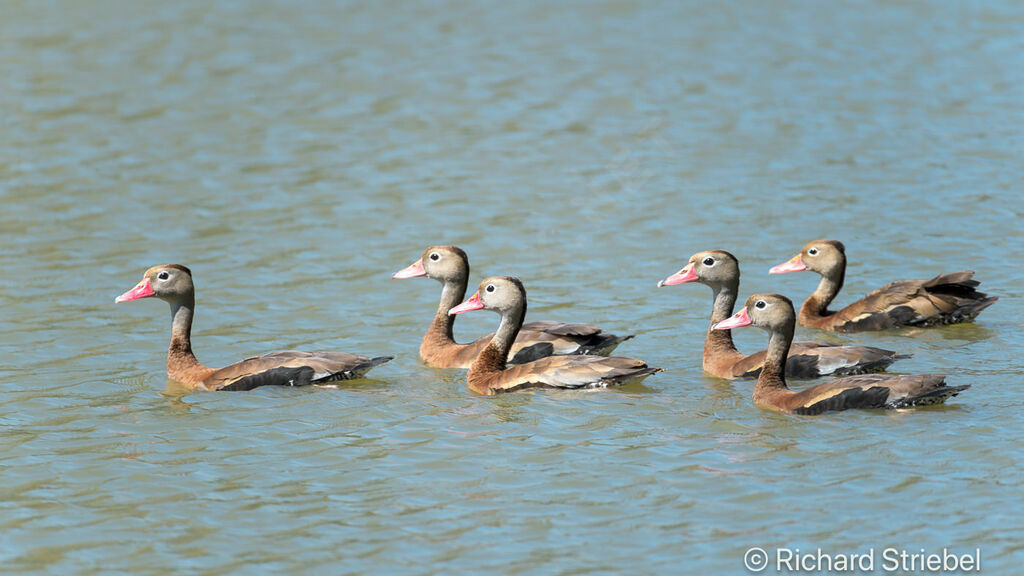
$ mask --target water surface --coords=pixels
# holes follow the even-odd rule
[[[414,574],[743,573],[742,554],[752,546],[855,552],[875,548],[982,550],[984,574],[1011,574],[1023,560],[1021,368],[1021,195],[1024,142],[1024,9],[1014,1],[937,5],[909,2],[545,3],[275,3],[7,3],[0,24],[0,358],[0,570],[12,573],[410,573]],[[843,239],[851,262],[842,304],[886,283],[970,267],[999,302],[974,324],[840,337],[801,329],[799,337],[877,345],[914,355],[894,370],[947,373],[949,382],[974,387],[940,408],[892,412],[853,412],[810,418],[780,416],[752,407],[750,385],[705,377],[698,358],[712,298],[705,286],[654,287],[700,249],[725,248],[740,257],[743,293],[780,290],[799,301],[816,285],[812,275],[768,276],[767,270],[819,236]],[[524,393],[488,399],[468,392],[461,370],[427,370],[417,359],[418,342],[435,308],[440,286],[426,279],[392,281],[389,276],[437,242],[458,244],[470,253],[474,277],[512,273],[526,282],[532,319],[597,322],[611,332],[637,334],[618,351],[668,369],[637,386],[612,391]],[[170,262],[191,266],[199,292],[194,341],[199,358],[214,367],[276,348],[332,349],[397,357],[364,380],[336,389],[263,389],[248,393],[164,395],[167,308],[156,300],[112,305],[151,265]],[[495,328],[497,317],[482,312],[460,317],[455,332],[464,341]],[[734,334],[742,351],[762,348],[766,335],[752,328]]]

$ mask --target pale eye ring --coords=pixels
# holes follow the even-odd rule
[[[440,259],[440,255],[436,252],[429,254],[429,259],[432,261],[437,261]]]
[[[167,280],[170,276],[168,272],[166,271],[161,271],[157,276],[159,280]]]
[[[495,287],[492,283],[491,285],[486,286],[485,291],[489,293],[493,293],[495,291]]]
[[[808,251],[808,255],[812,256],[816,256],[819,252],[820,251],[816,248],[810,248]]]
[[[764,300],[760,300],[755,303],[755,307],[758,309],[762,309],[766,308],[767,304]]]
[[[703,265],[708,267],[712,266],[716,263],[715,259],[711,257],[706,257],[702,262]]]

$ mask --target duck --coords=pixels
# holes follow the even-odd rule
[[[876,331],[909,326],[928,327],[971,321],[983,310],[999,300],[975,289],[981,283],[973,279],[974,271],[966,270],[939,275],[929,280],[896,281],[874,291],[857,301],[838,311],[829,311],[828,307],[843,286],[847,262],[844,245],[838,240],[821,239],[806,244],[799,253],[788,261],[771,268],[769,272],[775,274],[809,270],[820,274],[822,278],[816,290],[801,306],[798,318],[800,325],[837,332]]]
[[[849,409],[896,408],[939,404],[967,389],[971,385],[947,386],[943,374],[904,375],[882,374],[866,374],[843,377],[796,392],[789,389],[786,382],[787,355],[792,341],[796,323],[796,315],[792,302],[780,293],[753,294],[746,300],[744,308],[734,315],[711,326],[717,331],[753,325],[771,333],[763,368],[758,377],[753,394],[754,404],[760,407],[788,414],[815,415],[830,411],[840,411]]]
[[[711,327],[733,314],[738,292],[740,273],[738,258],[725,250],[709,250],[693,254],[684,268],[658,283],[658,287],[697,282],[710,287],[713,292],[713,307],[702,356],[702,367],[705,372],[715,377],[726,379],[756,378],[762,369],[766,350],[747,355],[736,350],[730,331],[716,330]],[[909,357],[886,349],[866,346],[832,344],[816,342],[794,342],[790,348],[785,370],[791,377],[805,379],[816,378],[827,375],[849,375],[881,371],[897,360]]]
[[[150,267],[136,286],[117,297],[114,303],[119,303],[154,297],[169,303],[171,310],[171,340],[167,360],[167,374],[169,379],[183,385],[187,390],[206,391],[245,391],[266,385],[302,386],[363,377],[367,371],[392,359],[392,356],[371,357],[339,352],[287,350],[251,357],[218,369],[205,366],[198,361],[191,347],[191,330],[195,305],[195,292],[191,269],[179,264],[168,264]]]
[[[501,318],[498,329],[470,366],[467,375],[468,386],[474,392],[485,395],[494,395],[532,388],[559,388],[564,389],[603,388],[637,382],[663,369],[650,367],[644,362],[634,358],[585,355],[566,355],[548,356],[518,365],[509,366],[507,360],[524,320],[527,308],[526,289],[518,277],[496,276],[484,279],[471,298],[447,311],[451,316],[482,309],[498,313]]]
[[[493,333],[467,344],[460,344],[455,341],[453,331],[454,317],[447,312],[463,300],[467,291],[470,268],[467,253],[457,246],[440,245],[428,247],[417,261],[392,275],[396,279],[427,277],[439,281],[443,286],[439,305],[434,317],[421,342],[420,357],[429,367],[468,369],[492,339]],[[633,335],[619,336],[603,332],[600,327],[593,324],[532,321],[524,324],[510,349],[512,356],[508,363],[520,364],[550,355],[608,355],[622,342],[631,339]]]

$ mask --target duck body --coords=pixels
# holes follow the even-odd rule
[[[468,255],[457,246],[433,246],[425,250],[419,261],[392,275],[399,279],[425,276],[440,281],[443,286],[440,302],[434,317],[420,344],[420,357],[429,366],[437,368],[469,368],[494,337],[493,333],[467,344],[457,343],[454,338],[454,317],[447,312],[463,300],[468,287],[469,269]],[[519,364],[554,355],[608,355],[621,343],[633,335],[620,336],[606,333],[594,324],[533,321],[524,324],[511,346],[509,364]]]
[[[389,361],[391,357],[370,357],[340,352],[318,351],[281,351],[248,358],[223,368],[211,371],[201,382],[207,390],[241,391],[267,385],[301,386],[361,378],[372,368]]]
[[[796,392],[789,389],[786,383],[786,354],[791,342],[797,318],[791,302],[783,296],[776,294],[758,294],[750,297],[741,311],[730,318],[716,324],[715,329],[729,329],[743,326],[754,325],[771,332],[763,369],[758,377],[753,396],[755,406],[791,414],[813,415],[850,409],[900,408],[938,404],[970,387],[970,385],[946,386],[945,375],[935,374],[913,375],[868,374],[840,378]]]
[[[520,364],[553,355],[607,355],[621,342],[633,337],[632,335],[622,337],[604,333],[596,325],[575,323],[569,324],[547,321],[526,322],[511,347],[509,364]],[[492,333],[467,344],[456,343],[443,328],[438,329],[433,323],[421,342],[420,357],[430,367],[468,369],[493,338]]]
[[[929,280],[896,281],[876,290],[841,310],[831,313],[821,306],[821,299],[808,299],[802,306],[798,317],[801,325],[838,332],[876,331],[910,326],[919,327],[930,327],[972,321],[979,313],[998,299],[979,292],[974,288],[981,283],[973,279],[974,272],[969,270],[943,274]]]
[[[489,395],[531,388],[550,388],[573,389],[600,388],[619,386],[638,381],[651,374],[661,371],[661,368],[649,368],[645,362],[637,359],[624,357],[581,356],[550,356],[522,364],[502,367],[497,360],[501,351],[488,347],[467,373],[467,382],[470,389],[478,393]]]
[[[798,379],[810,379],[833,375],[835,376],[865,374],[883,371],[895,361],[910,356],[874,347],[854,345],[840,345],[817,342],[793,342],[787,357],[787,373]],[[704,370],[717,377],[731,379],[756,379],[764,365],[766,351],[762,350],[745,356],[737,362],[725,366],[720,361],[716,367],[714,357],[709,365]]]
[[[846,267],[845,247],[840,241],[824,239],[806,244],[799,254],[788,261],[771,268],[770,273],[783,273],[810,270],[823,276],[817,289],[801,306],[798,318],[800,325],[837,332],[876,331],[910,326],[927,327],[972,321],[979,313],[999,299],[976,290],[980,282],[973,279],[974,271],[966,270],[940,275],[928,280],[896,281],[874,291],[857,301],[837,311],[830,311],[828,307],[843,286]]]
[[[658,283],[659,287],[692,282],[708,285],[713,290],[713,307],[702,356],[702,367],[705,372],[718,378],[733,379],[757,378],[762,368],[767,354],[764,350],[747,355],[737,351],[729,330],[716,330],[711,327],[732,315],[737,297],[740,275],[738,260],[730,253],[721,249],[695,253],[681,271]],[[795,378],[816,378],[827,375],[843,375],[869,373],[883,370],[898,359],[908,357],[886,349],[864,346],[837,345],[815,342],[798,342],[792,344],[787,357],[786,373]]]
[[[200,363],[192,351],[190,336],[194,311],[194,286],[190,269],[180,265],[170,264],[150,268],[135,287],[117,298],[117,303],[155,296],[170,303],[172,315],[172,335],[167,361],[167,377],[193,390],[209,390],[240,391],[268,385],[302,386],[363,377],[368,370],[392,359],[389,355],[375,358],[346,353],[319,351],[311,352],[290,350],[255,356],[219,369],[210,368]]]
[[[467,383],[470,389],[481,394],[492,395],[532,388],[552,388],[573,389],[618,386],[638,381],[663,369],[650,367],[642,361],[634,358],[580,355],[550,356],[517,365],[508,366],[509,351],[519,331],[526,312],[526,291],[519,279],[508,277],[491,277],[482,282],[478,291],[466,302],[449,310],[452,315],[486,308],[501,314],[501,323],[491,340],[472,363],[467,374]]]
[[[971,386],[946,386],[944,374],[907,375],[864,374],[837,379],[797,392],[783,391],[776,386],[763,386],[754,396],[755,405],[788,413],[807,415],[815,415],[830,411],[840,411],[854,408],[867,409],[891,409],[938,404]]]

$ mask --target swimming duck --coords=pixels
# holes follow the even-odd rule
[[[894,408],[938,404],[970,387],[970,385],[946,386],[944,374],[912,375],[866,374],[840,378],[796,392],[789,389],[785,380],[786,361],[796,323],[796,316],[791,300],[779,294],[757,294],[748,298],[744,308],[731,317],[713,325],[714,329],[723,330],[752,325],[762,328],[770,333],[769,342],[763,368],[756,383],[753,395],[754,402],[757,406],[785,413],[812,415],[849,409]]]
[[[193,390],[223,390],[227,391],[248,390],[267,385],[301,386],[362,377],[369,369],[393,359],[389,356],[372,358],[348,353],[330,352],[281,351],[248,358],[220,369],[209,368],[201,364],[193,353],[190,338],[195,302],[192,274],[187,267],[175,264],[150,267],[136,286],[115,299],[117,303],[153,297],[169,302],[172,316],[172,333],[167,362],[167,377]]]
[[[714,295],[712,314],[703,349],[702,364],[704,371],[713,376],[728,379],[753,378],[759,374],[765,358],[765,350],[746,355],[736,350],[729,330],[716,330],[710,327],[732,315],[737,297],[740,275],[738,260],[728,252],[719,249],[695,253],[683,269],[658,283],[659,287],[695,282],[711,287]],[[825,375],[846,375],[881,371],[896,360],[908,357],[889,350],[874,347],[837,345],[815,342],[794,342],[790,348],[786,366],[786,373],[794,378],[815,378]]]
[[[467,254],[457,246],[431,246],[424,251],[420,259],[391,276],[397,279],[427,277],[441,282],[443,286],[440,302],[433,320],[421,342],[420,356],[427,365],[438,368],[468,368],[492,339],[493,333],[468,344],[455,343],[453,332],[454,317],[447,312],[462,301],[466,293],[470,269]],[[623,341],[630,339],[633,335],[621,336],[605,333],[597,325],[548,321],[533,321],[524,324],[510,350],[512,357],[508,363],[519,364],[552,355],[607,355]]]
[[[501,317],[499,327],[469,368],[467,379],[470,389],[481,394],[491,395],[531,388],[598,388],[622,385],[640,380],[663,369],[649,367],[642,361],[634,358],[581,355],[549,356],[518,365],[508,366],[507,359],[525,317],[527,306],[525,288],[519,279],[511,277],[490,277],[481,282],[477,291],[470,299],[448,311],[452,315],[483,309],[497,312]]]
[[[828,307],[843,286],[847,262],[844,245],[836,240],[823,239],[810,242],[793,258],[770,269],[773,274],[810,270],[823,276],[817,288],[801,307],[798,318],[801,325],[839,332],[874,331],[906,326],[928,327],[970,321],[986,308],[998,300],[976,290],[980,282],[973,280],[974,271],[968,270],[939,275],[929,280],[896,281],[874,291],[863,298],[837,311],[829,311]]]

